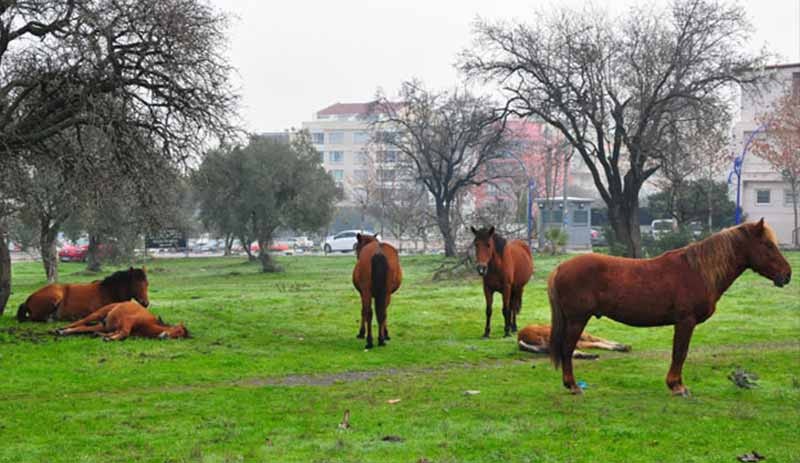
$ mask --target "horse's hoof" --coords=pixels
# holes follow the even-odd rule
[[[365,345],[365,349],[372,349],[374,346],[372,342],[369,342]]]
[[[391,339],[388,335],[383,338],[387,341],[391,340]]]
[[[574,385],[569,388],[571,394],[576,395],[581,395],[583,394],[583,390],[578,386],[576,385]]]
[[[506,338],[506,337],[510,337],[510,334],[507,332],[506,332],[503,337]]]
[[[358,333],[356,337],[358,339],[362,339],[366,336],[362,333]]]
[[[487,333],[488,334],[484,334],[482,337],[482,339],[490,339],[490,335]]]
[[[691,396],[689,389],[682,385],[676,387],[672,389],[672,395],[678,397],[682,397],[687,398]]]
[[[386,345],[385,341],[379,341],[378,344],[380,346],[386,346]]]

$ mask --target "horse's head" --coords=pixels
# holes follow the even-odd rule
[[[168,339],[189,338],[191,337],[188,330],[185,326],[183,322],[173,326],[167,326],[165,330],[159,336],[160,339]]]
[[[356,236],[357,240],[356,249],[356,254],[358,258],[362,249],[367,245],[372,242],[377,241],[377,237],[373,235],[364,234],[358,233]]]
[[[764,277],[773,281],[776,286],[781,287],[789,283],[791,278],[791,267],[778,248],[775,232],[762,218],[759,222],[744,224],[742,227],[747,238],[747,244],[746,255],[748,267]]]
[[[144,266],[140,269],[136,269],[132,267],[129,268],[128,273],[130,278],[129,289],[130,298],[135,299],[140,304],[145,307],[149,307],[148,288],[148,282],[146,274],[146,267]]]
[[[483,276],[487,273],[489,263],[495,253],[495,239],[494,241],[495,229],[493,225],[492,227],[488,228],[475,229],[474,227],[469,227],[475,236],[474,242],[477,262],[476,269],[479,275]]]

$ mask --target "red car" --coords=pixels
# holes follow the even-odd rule
[[[65,244],[58,253],[60,261],[65,262],[86,262],[89,247],[88,244]],[[109,246],[105,244],[99,244],[98,249],[100,256],[104,257],[108,255],[110,250]]]
[[[85,262],[87,257],[88,251],[88,244],[78,245],[67,244],[58,252],[59,259],[63,262]]]
[[[283,252],[289,250],[288,244],[282,243],[274,243],[269,247],[269,251],[278,252]],[[252,253],[258,253],[260,248],[259,243],[253,243],[250,248]]]

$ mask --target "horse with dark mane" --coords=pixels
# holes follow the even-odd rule
[[[667,385],[675,395],[689,395],[682,381],[682,367],[687,355],[691,336],[696,325],[711,317],[721,296],[745,270],[750,269],[773,281],[775,286],[781,287],[789,283],[791,275],[790,265],[779,251],[774,231],[762,219],[756,223],[747,223],[721,231],[704,240],[650,259],[632,259],[595,254],[580,255],[562,263],[550,274],[548,285],[552,322],[550,356],[556,368],[562,367],[563,385],[575,394],[582,393],[573,376],[572,354],[580,335],[591,316],[605,316],[625,324],[644,327],[675,325],[671,366],[666,378]]]
[[[166,325],[161,318],[154,315],[136,301],[127,301],[107,305],[95,311],[86,317],[56,331],[61,336],[91,333],[102,336],[107,341],[123,340],[130,336],[165,339],[188,338],[190,334],[182,322],[177,325]]]
[[[382,347],[389,338],[387,323],[387,310],[391,300],[391,296],[400,286],[402,279],[402,271],[397,250],[387,243],[381,243],[374,236],[358,234],[356,248],[357,262],[352,275],[353,284],[361,297],[361,324],[357,338],[362,339],[366,335],[366,349],[373,348],[372,323],[372,299],[374,299],[375,311],[378,324],[378,344]]]
[[[127,301],[134,299],[147,308],[149,304],[148,295],[148,282],[146,274],[146,268],[136,269],[131,267],[127,270],[116,272],[102,280],[98,280],[87,284],[50,284],[38,290],[28,297],[26,301],[18,307],[17,317],[20,322],[28,320],[34,321],[63,320],[73,320],[85,317],[96,310],[111,303]]]
[[[493,296],[494,291],[502,293],[504,324],[504,336],[509,336],[511,332],[517,332],[516,318],[521,309],[524,287],[530,279],[533,273],[533,260],[530,249],[524,241],[518,240],[508,241],[497,233],[493,226],[488,229],[476,229],[471,226],[471,231],[475,236],[474,243],[476,252],[477,272],[483,279],[483,287],[486,303],[486,322],[483,337],[490,337]]]

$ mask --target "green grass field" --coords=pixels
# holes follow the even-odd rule
[[[671,347],[672,328],[634,329],[603,319],[589,322],[590,333],[633,345],[632,353],[601,352],[599,361],[576,361],[576,377],[589,384],[584,396],[570,396],[546,358],[517,351],[513,338],[502,338],[502,315],[496,306],[492,340],[483,340],[484,302],[478,278],[433,283],[431,277],[440,257],[404,257],[405,279],[389,310],[390,343],[367,352],[356,338],[360,307],[350,280],[354,257],[280,257],[285,273],[261,274],[256,266],[235,258],[157,260],[149,263],[151,308],[168,322],[185,321],[194,338],[176,341],[130,339],[116,344],[89,337],[57,338],[47,333],[58,324],[17,324],[15,307],[44,282],[40,263],[14,264],[14,292],[0,324],[0,462],[248,462],[252,461],[545,462],[733,462],[737,455],[756,450],[773,462],[800,461],[800,281],[781,289],[749,271],[723,297],[714,316],[696,330],[683,375],[693,397],[673,398],[664,383]],[[549,322],[545,278],[560,258],[537,258],[535,276],[526,291],[520,323]],[[737,365],[760,376],[756,389],[739,389],[726,377]],[[81,264],[62,264],[62,282],[90,281]],[[345,410],[350,410],[350,429],[338,429]],[[795,270],[800,264],[800,253],[787,254]]]

